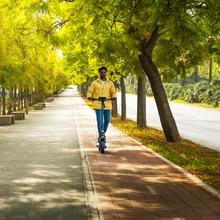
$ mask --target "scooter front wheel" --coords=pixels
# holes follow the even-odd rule
[[[99,150],[101,153],[104,153],[106,146],[105,147],[105,142],[102,141],[101,143],[100,141]]]
[[[105,151],[103,146],[102,148],[101,146],[100,151],[103,155],[104,154],[104,150]]]

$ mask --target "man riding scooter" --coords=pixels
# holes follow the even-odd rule
[[[99,143],[101,137],[105,136],[110,120],[112,105],[111,100],[106,100],[109,99],[116,99],[116,91],[113,82],[106,77],[107,69],[105,66],[101,66],[98,70],[99,74],[99,78],[92,82],[89,88],[87,93],[87,97],[89,100],[93,100],[93,108],[96,112],[96,116],[98,131],[99,135],[98,140]],[[102,109],[102,106],[103,102],[104,102],[104,109]],[[103,120],[104,118],[104,122],[103,124]],[[104,98],[105,100],[103,101]]]

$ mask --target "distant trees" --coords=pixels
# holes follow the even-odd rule
[[[13,110],[19,110],[25,108],[28,114],[28,106],[33,103],[44,99],[46,94],[50,94],[67,84],[68,78],[64,71],[62,59],[58,57],[56,47],[52,45],[48,38],[45,37],[48,32],[47,26],[43,26],[47,20],[49,24],[49,17],[47,17],[46,2],[35,1],[29,2],[25,1],[13,2],[6,0],[2,0],[0,4],[0,69],[1,102],[0,103],[2,111],[0,113],[5,114],[9,113]]]

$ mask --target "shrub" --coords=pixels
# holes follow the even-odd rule
[[[181,93],[182,89],[181,85],[180,85],[176,83],[177,84],[173,84],[172,87],[169,88],[168,96],[171,100],[179,98],[179,97]]]
[[[218,107],[220,102],[220,86],[216,86],[213,91],[213,94],[208,98],[207,103],[215,107]]]
[[[181,96],[184,101],[193,102],[194,98],[193,97],[193,90],[194,88],[192,84],[190,84],[185,86],[184,86],[182,90]]]
[[[193,100],[191,101],[198,103],[202,102],[207,95],[207,91],[208,91],[210,87],[208,81],[202,81],[194,85],[193,94]]]
[[[172,100],[178,98],[191,103],[206,103],[211,105],[215,107],[218,107],[220,103],[220,79],[215,78],[210,85],[208,81],[201,77],[199,77],[199,82],[195,83],[188,83],[183,86],[179,83],[163,83],[164,87],[165,90],[168,98]],[[135,84],[128,84],[126,85],[126,89],[128,93],[137,93],[137,83],[133,83]],[[146,85],[146,95],[149,96],[153,96],[153,93],[149,82],[147,82]],[[190,82],[191,78],[189,78]]]
[[[214,78],[212,82],[212,85],[215,86],[220,86],[220,79],[216,78]]]

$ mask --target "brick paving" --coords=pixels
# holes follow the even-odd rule
[[[220,203],[219,199],[210,194],[174,167],[162,160],[156,155],[150,151],[146,150],[135,141],[129,138],[111,125],[107,133],[108,148],[105,154],[100,154],[95,146],[97,136],[96,131],[96,122],[94,112],[86,106],[82,99],[75,93],[74,101],[74,105],[77,110],[77,121],[81,138],[83,141],[84,148],[90,167],[90,169],[97,196],[100,218],[107,220],[126,219],[173,220],[220,220]]]

